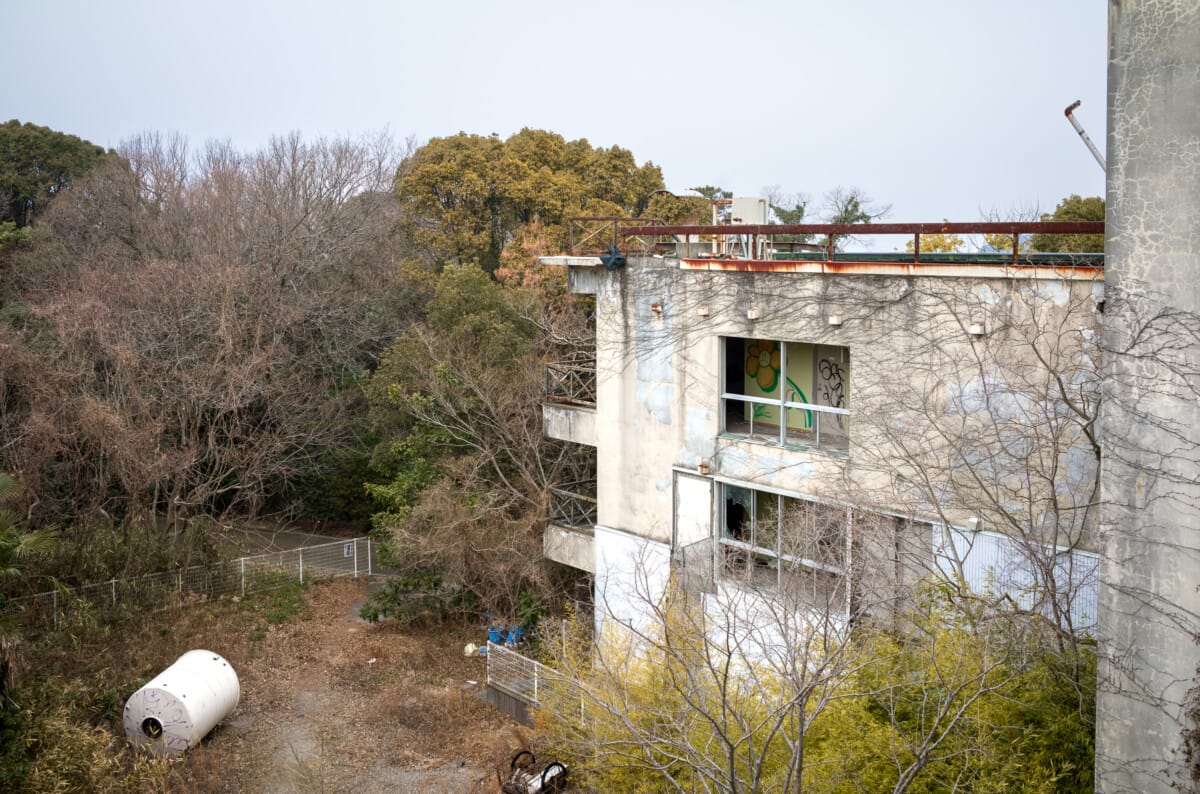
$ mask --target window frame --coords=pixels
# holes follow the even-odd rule
[[[718,553],[715,561],[719,570],[719,578],[729,580],[724,572],[731,556],[730,551],[741,553],[747,563],[758,565],[767,560],[773,573],[771,589],[781,591],[784,586],[784,576],[791,571],[801,570],[813,574],[833,577],[848,585],[847,574],[851,562],[854,514],[853,506],[819,500],[767,487],[720,478],[714,478],[717,487],[713,490],[717,505],[714,539]],[[785,533],[783,525],[786,515],[784,499],[845,512],[841,553],[842,564],[835,566],[821,561],[784,552],[783,547]],[[726,505],[729,500],[727,493],[732,487],[750,493],[750,508],[746,518],[749,540],[741,540],[731,536]],[[763,496],[772,497],[775,501],[774,549],[756,544],[759,499]]]
[[[803,402],[790,401],[786,399],[786,390],[781,383],[778,388],[779,398],[771,398],[728,391],[729,383],[729,340],[739,340],[744,346],[750,343],[766,341],[780,344],[780,372],[787,372],[787,352],[789,345],[810,345],[814,350],[814,366],[816,360],[815,351],[819,346],[842,348],[850,358],[850,347],[842,345],[821,345],[817,343],[776,339],[761,339],[753,337],[729,336],[720,336],[720,375],[719,390],[720,433],[757,438],[752,417],[750,421],[750,434],[738,433],[729,429],[728,416],[728,401],[751,404],[758,404],[778,408],[781,420],[778,424],[776,444],[781,447],[789,446],[787,411],[792,409],[809,411],[813,418],[813,447],[822,448],[821,435],[821,416],[825,414],[850,417],[850,409]],[[845,438],[848,452],[849,440],[849,426],[846,432],[838,435]]]

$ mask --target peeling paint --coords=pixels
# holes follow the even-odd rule
[[[637,391],[637,400],[649,414],[655,418],[660,424],[669,426],[672,422],[671,413],[671,404],[675,401],[676,391],[673,385],[667,384],[650,385],[643,383],[639,383]]]
[[[685,433],[682,446],[677,454],[678,462],[688,466],[696,466],[701,460],[710,459],[716,454],[715,438],[716,434],[715,421],[712,413],[704,409],[689,407],[686,412],[685,423]]]
[[[984,375],[960,384],[949,381],[945,383],[948,409],[952,412],[967,415],[988,410],[995,418],[1006,420],[1019,420],[1028,414],[1037,398],[1014,389],[994,370]]]
[[[785,485],[789,479],[792,485],[797,485],[813,477],[814,473],[812,462],[802,459],[795,453],[767,444],[746,443],[737,445],[723,444],[719,453],[718,471],[725,476],[750,482],[762,481],[764,477],[773,482]]]
[[[1052,281],[1038,282],[1037,289],[1039,296],[1051,300],[1057,307],[1065,307],[1070,300],[1071,292],[1069,288],[1065,283]]]
[[[975,296],[983,303],[994,306],[1000,302],[1001,294],[997,289],[987,285],[983,285],[976,288],[974,291]]]

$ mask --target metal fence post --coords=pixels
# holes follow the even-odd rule
[[[196,566],[176,569],[176,585],[178,604],[182,609],[186,602],[184,591],[184,574],[188,575],[188,593],[211,597],[217,595],[217,589],[227,583],[227,578],[215,574],[228,571],[228,563],[221,563],[215,566]],[[353,539],[352,562],[355,579],[361,574],[369,577],[374,575],[373,551],[370,537]],[[264,555],[239,558],[240,592],[244,597],[247,592],[254,593],[259,585],[246,582],[246,560],[269,557],[275,565],[283,565],[293,549]],[[118,584],[124,586],[136,580],[144,583],[151,581],[165,581],[170,574],[166,571],[127,579],[110,578],[109,583],[109,595],[115,608],[121,604]],[[77,588],[62,588],[65,598],[87,599],[89,603],[99,608],[103,581]],[[60,613],[70,602],[60,608],[58,595],[59,589],[26,596],[40,606],[45,604],[45,596],[50,595],[53,629],[61,628]],[[317,565],[318,574],[324,569],[334,576],[345,575],[345,569],[337,565],[322,565],[319,557]],[[295,549],[298,554],[298,572],[300,584],[304,584],[303,553],[305,548]],[[359,540],[366,541],[366,565],[364,569],[359,560],[358,544]],[[309,547],[309,551],[331,548],[333,543]],[[202,578],[194,583],[193,570]],[[134,604],[138,603],[135,591]]]

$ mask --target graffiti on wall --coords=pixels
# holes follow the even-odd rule
[[[789,402],[809,403],[809,400],[800,386],[789,376],[781,371],[781,347],[778,341],[755,340],[746,347],[745,373],[765,395],[772,395],[780,383],[781,375],[785,383],[784,399]],[[762,420],[772,415],[773,409],[761,404],[753,404],[752,408],[754,420]],[[811,430],[813,419],[811,410],[800,410],[800,427]],[[777,422],[777,414],[773,416]]]
[[[817,381],[815,391],[817,398],[818,404],[831,407],[846,408],[846,370],[841,361],[828,356],[821,356],[817,362]],[[841,415],[826,415],[823,420],[831,423],[833,428],[823,424],[823,428],[834,429],[838,432],[845,434],[845,417]]]

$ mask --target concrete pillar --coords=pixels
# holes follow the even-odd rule
[[[1102,479],[1104,560],[1100,592],[1100,669],[1097,720],[1097,791],[1110,792],[1200,791],[1185,752],[1184,731],[1196,731],[1194,692],[1200,649],[1196,642],[1200,623],[1200,337],[1200,0],[1110,0],[1106,276],[1106,380],[1102,417],[1103,469]]]

